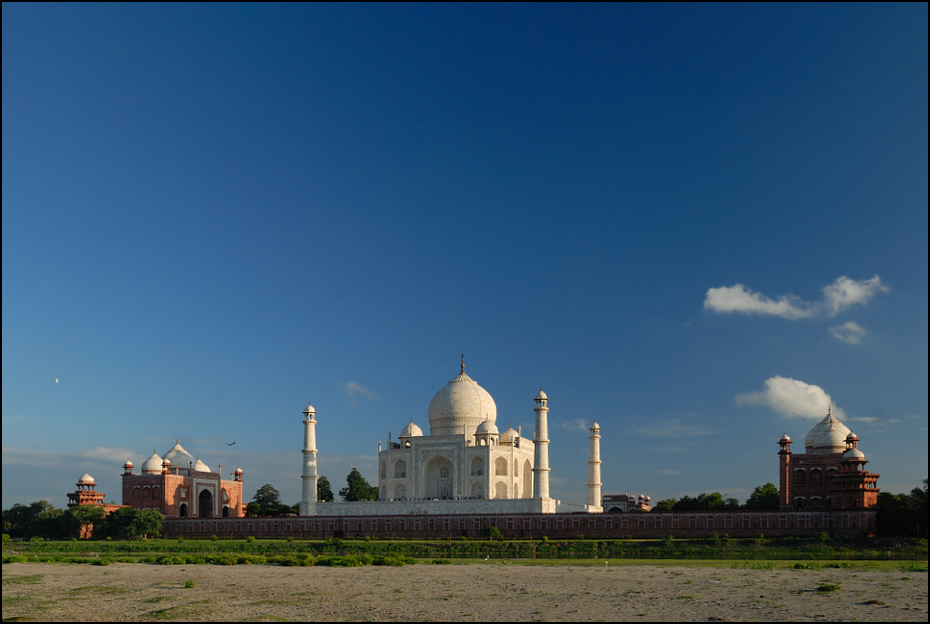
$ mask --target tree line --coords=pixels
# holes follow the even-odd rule
[[[732,497],[726,497],[718,492],[700,494],[696,497],[684,496],[680,499],[670,498],[661,500],[651,507],[653,512],[719,511],[754,510],[778,510],[780,506],[779,490],[773,483],[768,483],[756,487],[745,503],[741,505],[737,499]]]
[[[299,514],[299,503],[292,505],[287,505],[281,501],[279,492],[270,484],[264,484],[256,493],[252,500],[247,506],[246,515],[252,517],[270,517],[294,515]],[[339,496],[346,502],[356,501],[377,500],[378,496],[378,488],[369,484],[354,466],[347,477],[347,485],[339,491]],[[327,477],[319,476],[317,483],[317,501],[322,502],[331,502],[335,500],[331,485]]]
[[[12,538],[29,539],[37,538],[46,539],[68,539],[80,536],[85,527],[92,525],[94,538],[129,539],[141,539],[160,536],[164,517],[157,509],[140,509],[129,507],[120,508],[108,514],[101,505],[83,505],[68,509],[56,508],[43,499],[29,505],[15,504],[9,509],[2,512],[3,534]]]

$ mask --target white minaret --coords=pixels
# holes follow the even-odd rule
[[[317,499],[317,483],[318,479],[317,466],[317,454],[315,428],[316,424],[315,415],[315,409],[309,404],[303,412],[305,416],[304,423],[303,466],[302,477],[302,498],[299,509],[299,516],[310,516],[315,514]]]
[[[549,474],[548,447],[549,441],[548,436],[547,415],[548,411],[546,394],[541,390],[535,398],[536,404],[535,410],[536,416],[536,422],[534,443],[535,447],[533,495],[533,499],[549,499]]]
[[[601,472],[600,467],[601,463],[600,456],[600,427],[595,421],[590,430],[590,449],[589,470],[588,497],[587,510],[591,513],[603,513],[602,498],[602,493]]]

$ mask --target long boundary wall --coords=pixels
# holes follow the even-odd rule
[[[800,536],[826,532],[837,535],[874,534],[876,527],[876,511],[852,511],[798,512],[713,512],[589,514],[495,514],[384,516],[331,516],[227,519],[166,519],[163,524],[165,537],[205,538],[210,536],[240,538],[251,536],[258,538],[338,538],[425,539],[476,538],[485,537],[490,526],[497,527],[505,538],[516,539],[569,539],[581,536],[590,539],[681,537],[705,537],[712,533],[734,537],[781,536]]]

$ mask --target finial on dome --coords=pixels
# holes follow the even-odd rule
[[[465,354],[462,354],[461,359],[461,373],[465,373],[464,355]]]

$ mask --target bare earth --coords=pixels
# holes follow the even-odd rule
[[[59,621],[241,621],[245,620],[378,621],[656,621],[928,621],[928,572],[831,569],[826,570],[705,568],[640,565],[607,565],[600,567],[573,565],[522,565],[491,562],[476,564],[386,566],[349,568],[310,567],[117,564],[107,566],[15,563],[2,565],[3,619],[29,619]],[[840,586],[830,591],[817,591],[819,586]]]

